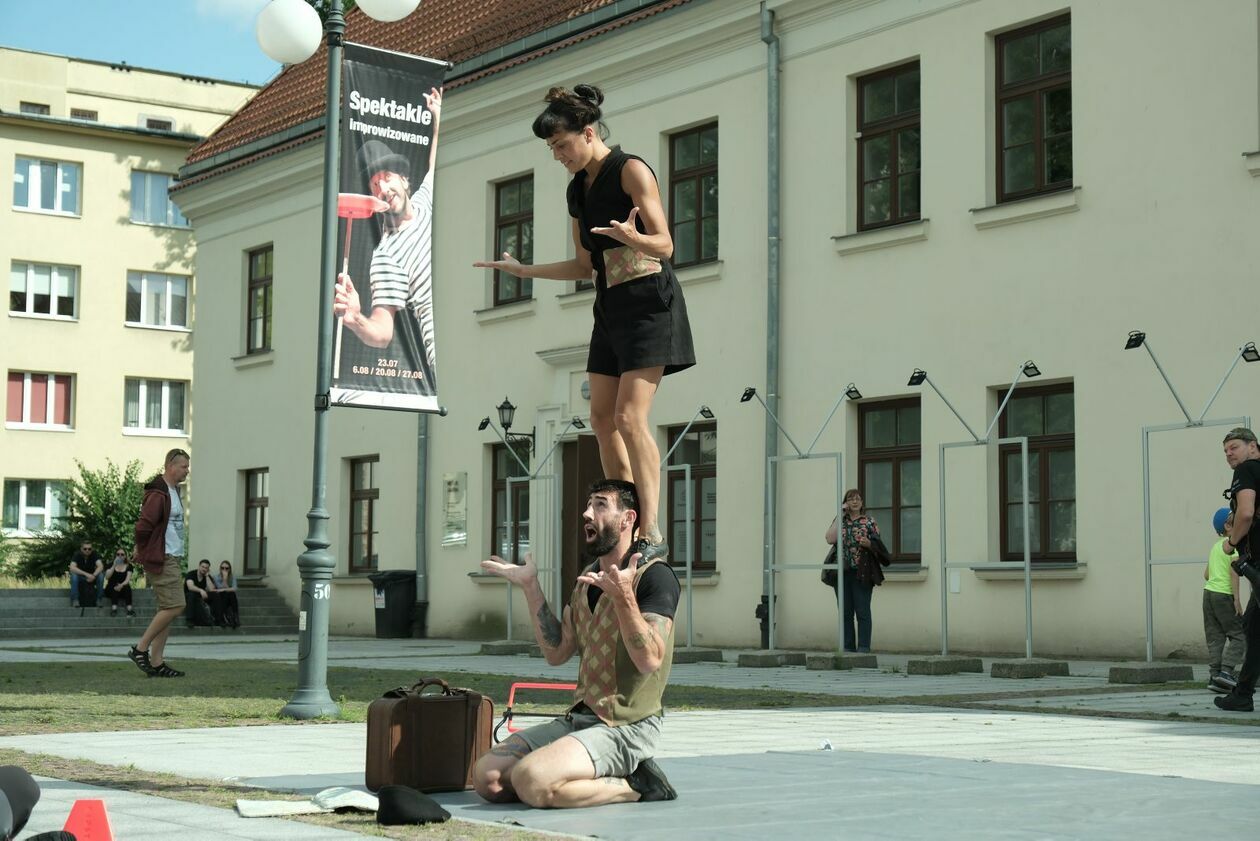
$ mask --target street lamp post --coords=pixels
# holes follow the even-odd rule
[[[339,125],[342,47],[345,24],[342,0],[328,0],[322,29],[327,43],[327,60],[321,248],[312,486],[312,505],[307,514],[308,529],[304,544],[307,548],[297,559],[302,584],[299,620],[299,684],[291,700],[281,709],[281,715],[301,719],[340,715],[340,711],[327,689],[327,655],[332,576],[336,566],[335,556],[329,551],[328,514],[326,507],[327,463],[327,413],[330,406],[333,337],[332,296],[336,270],[336,240],[340,145]],[[275,0],[259,14],[257,29],[259,44],[270,57],[283,63],[298,63],[312,56],[319,44],[318,14],[304,0]],[[364,12],[383,20],[402,19],[418,5],[418,0],[359,0]]]

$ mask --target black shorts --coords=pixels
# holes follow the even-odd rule
[[[695,365],[694,347],[684,298],[672,271],[664,271],[630,280],[609,288],[604,285],[602,278],[597,280],[597,293],[594,308],[594,322],[586,372],[617,377],[628,371],[663,366],[665,376]]]

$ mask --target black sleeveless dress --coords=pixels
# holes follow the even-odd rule
[[[660,271],[609,287],[605,267],[604,252],[626,247],[612,238],[591,233],[591,227],[608,227],[612,219],[624,223],[635,205],[633,199],[621,188],[621,172],[628,160],[643,160],[626,153],[614,146],[588,190],[585,189],[586,171],[577,172],[569,186],[567,196],[570,215],[577,220],[582,245],[589,251],[595,272],[596,299],[593,307],[594,323],[586,371],[616,377],[630,370],[663,366],[665,376],[695,365],[694,347],[683,293],[667,259],[660,260]],[[639,233],[646,233],[641,217],[635,220]]]

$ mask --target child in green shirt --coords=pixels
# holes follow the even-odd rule
[[[1230,692],[1236,685],[1235,667],[1241,662],[1244,652],[1244,640],[1241,622],[1242,609],[1239,591],[1239,577],[1229,564],[1238,557],[1236,553],[1226,554],[1223,549],[1224,539],[1220,538],[1212,545],[1204,572],[1203,613],[1205,634],[1209,656],[1209,690],[1224,694]],[[1227,534],[1232,524],[1233,516],[1228,508],[1221,508],[1213,516],[1213,525],[1219,537]]]

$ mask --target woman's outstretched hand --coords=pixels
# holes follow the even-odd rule
[[[619,222],[611,219],[608,227],[594,227],[590,229],[591,233],[606,236],[626,245],[635,247],[640,236],[634,224],[639,212],[637,205],[631,210],[626,222]]]
[[[510,253],[505,251],[502,255],[502,259],[491,261],[477,261],[472,264],[477,268],[489,268],[505,272],[517,277],[523,277],[522,270],[524,265],[514,258]]]

